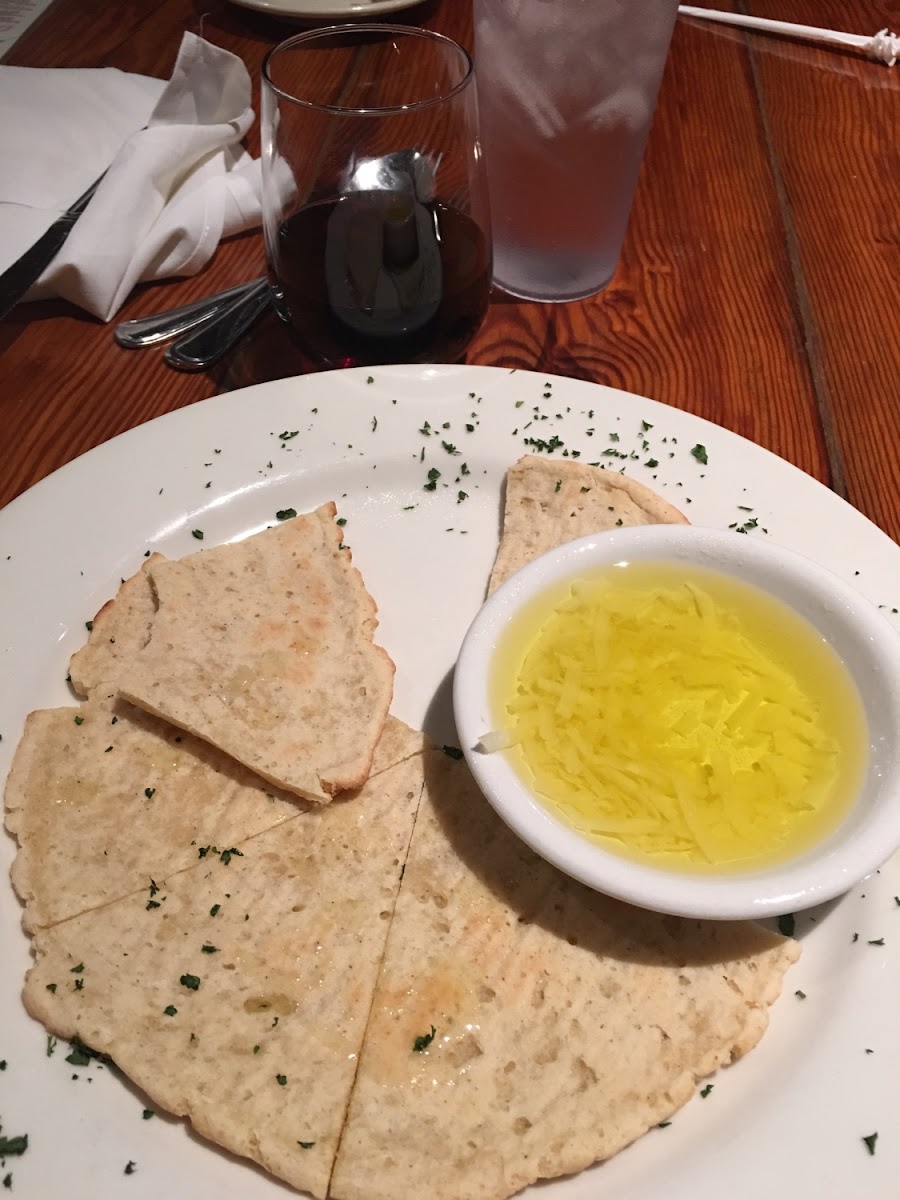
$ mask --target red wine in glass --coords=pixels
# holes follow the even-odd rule
[[[489,243],[478,224],[468,215],[441,201],[424,201],[413,191],[375,190],[353,192],[301,208],[282,223],[270,251],[270,268],[277,310],[304,351],[325,364],[342,367],[397,362],[452,362],[460,358],[484,317],[490,291],[492,267]]]

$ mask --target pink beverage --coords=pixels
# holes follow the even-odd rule
[[[538,301],[569,301],[595,294],[608,284],[616,269],[677,10],[677,0],[475,0],[476,64],[481,126],[492,212],[495,283],[511,294]]]

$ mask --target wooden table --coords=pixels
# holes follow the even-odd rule
[[[680,19],[677,26],[620,269],[612,285],[601,296],[564,306],[538,305],[496,295],[467,361],[570,375],[633,391],[704,416],[762,444],[829,485],[896,539],[900,533],[900,323],[898,319],[900,70],[847,54]],[[155,351],[129,352],[115,346],[111,330],[62,302],[22,305],[0,325],[0,506],[78,454],[148,419],[237,386],[294,373],[274,317],[265,319],[231,357],[204,376],[174,373]],[[256,84],[265,51],[291,31],[283,22],[216,0],[125,0],[113,6],[58,0],[7,55],[14,65],[67,67],[112,66],[167,78],[183,31],[190,29],[242,56]],[[132,295],[119,320],[157,311],[256,276],[263,268],[263,239],[257,231],[223,243],[207,270],[194,279],[145,287]],[[753,14],[869,34],[898,20],[896,5],[887,0],[749,0]],[[430,0],[402,15],[406,20],[472,42],[469,0]]]

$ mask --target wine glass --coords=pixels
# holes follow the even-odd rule
[[[487,188],[480,147],[473,62],[465,50],[442,35],[412,27],[367,24],[313,30],[288,39],[269,52],[262,70],[263,219],[270,279],[276,310],[304,352],[325,365],[344,367],[392,362],[438,362],[459,360],[484,317],[490,292],[492,258]]]

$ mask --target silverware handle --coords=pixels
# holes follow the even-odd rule
[[[172,343],[165,353],[165,361],[171,367],[185,371],[201,371],[213,365],[242,337],[270,303],[270,296],[267,279],[260,279],[248,290],[203,324],[199,329]]]
[[[114,336],[117,343],[126,348],[141,348],[159,343],[192,329],[220,313],[236,300],[265,284],[265,278],[259,278],[176,308],[123,322],[115,327]]]

